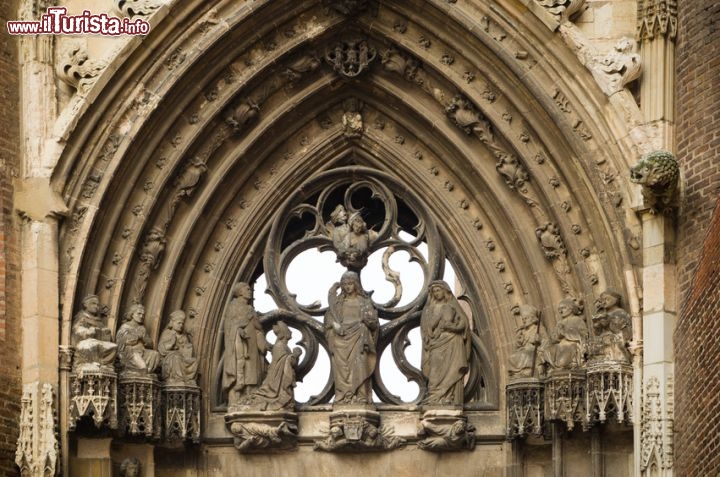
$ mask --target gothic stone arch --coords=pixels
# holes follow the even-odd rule
[[[540,309],[545,327],[554,328],[558,301],[569,296],[589,304],[610,286],[635,297],[635,268],[639,261],[639,223],[629,207],[636,199],[624,172],[637,152],[621,109],[612,104],[558,35],[544,9],[531,14],[516,1],[495,5],[438,1],[334,2],[217,2],[179,2],[154,14],[151,34],[123,50],[100,77],[64,133],[64,148],[51,180],[71,211],[60,230],[61,345],[69,345],[72,316],[86,295],[98,294],[111,329],[118,330],[121,316],[135,301],[146,305],[148,332],[156,344],[172,310],[185,309],[200,367],[202,453],[188,466],[219,475],[254,464],[258,474],[291,467],[301,474],[318,459],[332,466],[334,456],[314,455],[307,444],[318,438],[320,417],[328,415],[327,406],[301,412],[298,452],[253,464],[234,450],[213,390],[218,371],[220,323],[234,282],[255,279],[275,213],[287,197],[319,175],[347,166],[372,169],[420,199],[442,234],[447,256],[460,270],[470,295],[478,302],[477,330],[483,339],[488,391],[484,406],[466,412],[477,429],[478,446],[459,460],[480,468],[506,468],[506,361],[515,347],[516,308],[529,303]],[[419,411],[403,406],[382,411],[398,435],[413,443]],[[414,452],[383,453],[362,462],[370,469],[414,465]],[[466,464],[437,464],[446,471]],[[549,447],[540,445],[538,453],[549,457]],[[347,10],[345,3],[357,3],[360,10]]]

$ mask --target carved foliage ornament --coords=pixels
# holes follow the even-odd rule
[[[371,62],[376,58],[377,54],[375,48],[369,45],[367,40],[363,38],[353,38],[343,40],[337,43],[332,47],[327,49],[325,55],[326,62],[339,74],[345,77],[350,78],[356,77],[369,68]]]
[[[15,460],[22,476],[55,475],[59,447],[55,431],[55,398],[52,384],[35,382],[24,386],[23,394],[21,402],[20,427],[20,434],[18,439]]]
[[[545,8],[547,12],[554,16],[558,22],[570,21],[574,16],[581,12],[581,9],[585,3],[585,0],[534,0],[536,3]]]

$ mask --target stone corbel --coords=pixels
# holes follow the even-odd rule
[[[58,54],[58,61],[56,67],[56,71],[58,78],[75,90],[78,95],[85,96],[92,87],[107,66],[107,61],[102,59],[91,59],[88,54],[86,47],[77,41],[71,40],[61,44]]]
[[[68,215],[69,210],[59,193],[53,190],[49,182],[49,179],[44,177],[32,177],[17,182],[14,200],[15,204],[15,208],[22,217],[32,220],[42,222],[48,217],[59,217]]]
[[[637,45],[634,39],[624,38],[618,41],[611,52],[603,55],[596,50],[578,28],[571,24],[565,23],[560,27],[560,32],[565,42],[575,53],[582,64],[588,69],[603,92],[609,96],[624,90],[625,86],[639,77],[641,73],[641,61],[640,56],[637,52]]]
[[[151,15],[165,3],[161,0],[114,0],[114,5],[116,10],[126,17],[145,16]]]

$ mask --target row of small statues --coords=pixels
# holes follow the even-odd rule
[[[252,288],[247,283],[237,283],[233,289],[233,297],[224,320],[224,367],[222,384],[231,408],[247,405],[256,407],[260,403],[268,410],[292,405],[292,387],[295,383],[292,368],[297,361],[300,351],[297,347],[292,353],[287,344],[289,333],[284,323],[275,333],[279,337],[272,349],[272,363],[266,373],[265,353],[270,349],[252,304],[253,296]],[[377,311],[370,297],[363,289],[358,274],[349,270],[329,289],[328,298],[329,305],[324,318],[324,329],[329,349],[335,389],[335,404],[370,404],[372,400],[372,376],[376,369],[379,322]],[[422,349],[422,371],[427,380],[428,393],[424,400],[425,404],[462,406],[463,402],[463,379],[468,370],[472,340],[469,320],[445,282],[435,281],[430,284],[428,302],[423,311],[421,319]],[[281,393],[284,399],[270,400]],[[290,364],[276,365],[278,361]]]
[[[175,386],[197,386],[198,361],[194,354],[191,338],[185,328],[186,314],[181,310],[176,310],[170,314],[167,327],[161,334],[156,350],[144,324],[145,310],[141,304],[133,304],[125,314],[123,323],[119,329],[113,343],[111,332],[101,316],[99,298],[95,295],[89,295],[82,300],[82,308],[74,317],[72,328],[72,344],[74,348],[73,371],[79,373],[90,371],[108,370],[112,372],[117,357],[121,375],[126,377],[151,375],[160,368],[162,377],[166,385]]]
[[[629,350],[629,344],[632,337],[632,326],[630,316],[621,306],[622,296],[614,290],[605,290],[595,302],[595,312],[592,317],[593,336],[591,336],[584,317],[582,304],[575,299],[567,298],[560,301],[557,310],[559,317],[553,334],[548,334],[541,320],[541,312],[532,305],[523,305],[518,308],[522,324],[516,329],[516,350],[510,355],[508,369],[510,377],[542,377],[548,372],[554,370],[569,370],[581,368],[588,360],[613,362],[624,364],[631,364],[632,356]]]

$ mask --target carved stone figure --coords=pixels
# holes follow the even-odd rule
[[[73,366],[73,371],[79,371],[87,369],[99,369],[106,366],[111,372],[117,350],[117,344],[113,343],[111,331],[105,324],[100,314],[99,298],[95,295],[88,295],[82,301],[82,309],[74,316],[72,328],[72,344],[75,348]]]
[[[291,352],[288,343],[291,337],[291,332],[285,323],[281,321],[272,326],[277,339],[272,348],[272,360],[268,368],[267,374],[262,384],[250,397],[248,403],[264,411],[274,411],[284,409],[292,410],[294,406],[295,369],[302,350],[297,347]]]
[[[603,292],[595,303],[596,313],[592,316],[594,333],[592,354],[597,358],[615,361],[630,364],[632,357],[628,347],[629,342],[632,338],[631,316],[621,306],[621,295],[616,291],[609,289]]]
[[[331,238],[336,251],[339,250],[345,237],[349,233],[348,216],[347,212],[343,204],[338,204],[330,215],[330,222],[325,225]]]
[[[196,386],[196,380],[198,365],[197,359],[194,355],[193,346],[189,335],[184,329],[186,318],[185,311],[177,310],[170,314],[170,319],[167,328],[162,332],[158,344],[158,349],[162,362],[162,377],[166,385],[173,386],[187,385]]]
[[[271,425],[265,423],[243,422],[232,422],[230,425],[230,431],[235,436],[234,441],[235,447],[242,452],[251,452],[266,449],[281,449],[293,447],[297,438],[298,429],[296,422],[288,422],[281,419],[278,423]]]
[[[551,223],[547,223],[542,226],[536,228],[536,235],[542,247],[544,254],[548,260],[554,260],[567,254],[566,249],[558,228],[556,224]]]
[[[641,72],[641,57],[636,51],[636,41],[630,38],[622,38],[614,47],[614,49],[599,61],[597,69],[590,69],[595,77],[603,75],[603,80],[598,80],[605,91],[608,95],[623,89],[625,85],[633,81],[639,77]]]
[[[370,403],[372,386],[371,379],[377,360],[376,349],[379,324],[377,312],[373,305],[372,301],[362,288],[358,274],[349,270],[343,274],[340,283],[334,283],[329,292],[329,306],[324,318],[325,333],[328,341],[335,387],[335,404]],[[340,295],[336,294],[340,288]]]
[[[587,351],[589,334],[581,306],[574,299],[562,299],[557,310],[560,317],[550,341],[543,354],[544,360],[552,369],[570,370],[580,368],[585,362],[585,355]]]
[[[463,416],[461,411],[455,411],[455,413],[439,414],[435,411],[430,411],[425,414],[420,422],[417,435],[424,438],[418,442],[418,447],[424,450],[440,452],[448,451],[471,450],[475,447],[475,427],[471,424],[467,422],[467,418]]]
[[[665,151],[655,151],[643,156],[637,164],[630,169],[630,181],[642,185],[642,193],[646,207],[650,208],[652,213],[660,212],[666,213],[672,210],[672,206],[678,185],[679,175],[679,163],[672,153]]]
[[[521,305],[519,312],[522,323],[516,330],[516,350],[509,356],[508,372],[510,377],[541,377],[542,371],[542,360],[539,354],[539,349],[542,345],[547,346],[548,340],[547,332],[544,326],[541,322],[541,313],[537,308],[531,305]]]
[[[139,254],[140,265],[137,273],[136,284],[136,294],[135,298],[136,302],[140,302],[144,296],[150,272],[157,269],[162,258],[166,245],[166,238],[163,230],[159,227],[154,227],[148,232]]]
[[[393,435],[393,429],[386,426],[380,425],[380,414],[375,411],[361,411],[354,413],[332,413],[330,419],[330,425],[326,438],[315,441],[314,449],[328,452],[339,451],[378,451],[389,450],[404,446],[406,441],[399,437]]]
[[[345,137],[353,138],[362,136],[364,130],[363,119],[361,112],[363,104],[355,98],[347,98],[343,103],[344,112],[342,118],[342,122],[344,130],[343,133]]]
[[[120,473],[121,477],[140,477],[140,461],[136,458],[127,458],[123,460],[120,466]]]
[[[469,320],[457,301],[447,283],[438,280],[432,282],[429,286],[428,302],[422,312],[420,325],[423,344],[421,365],[423,374],[427,380],[428,391],[423,403],[431,405],[439,405],[462,406],[464,401],[463,390],[463,379],[468,370],[471,347],[471,338]]]
[[[314,52],[310,54],[300,57],[289,65],[282,74],[291,82],[294,82],[299,80],[307,73],[314,71],[320,66],[321,62]]]
[[[142,375],[154,372],[160,363],[160,356],[158,352],[152,349],[153,343],[144,325],[145,310],[143,306],[139,304],[132,304],[124,316],[124,322],[118,331],[117,336],[118,351],[121,369],[124,374],[137,374]]]
[[[350,217],[348,221],[348,230],[336,248],[336,253],[341,264],[352,270],[361,270],[367,263],[370,244],[377,236],[376,232],[367,229],[367,225],[361,216],[359,212],[354,212]]]
[[[232,298],[225,316],[224,325],[224,364],[222,384],[223,390],[228,393],[228,401],[230,406],[238,404],[241,397],[246,396],[255,388],[261,384],[266,368],[266,362],[264,356],[269,347],[259,321],[258,316],[252,304],[253,298],[253,291],[249,284],[242,282],[234,284],[232,291]]]

